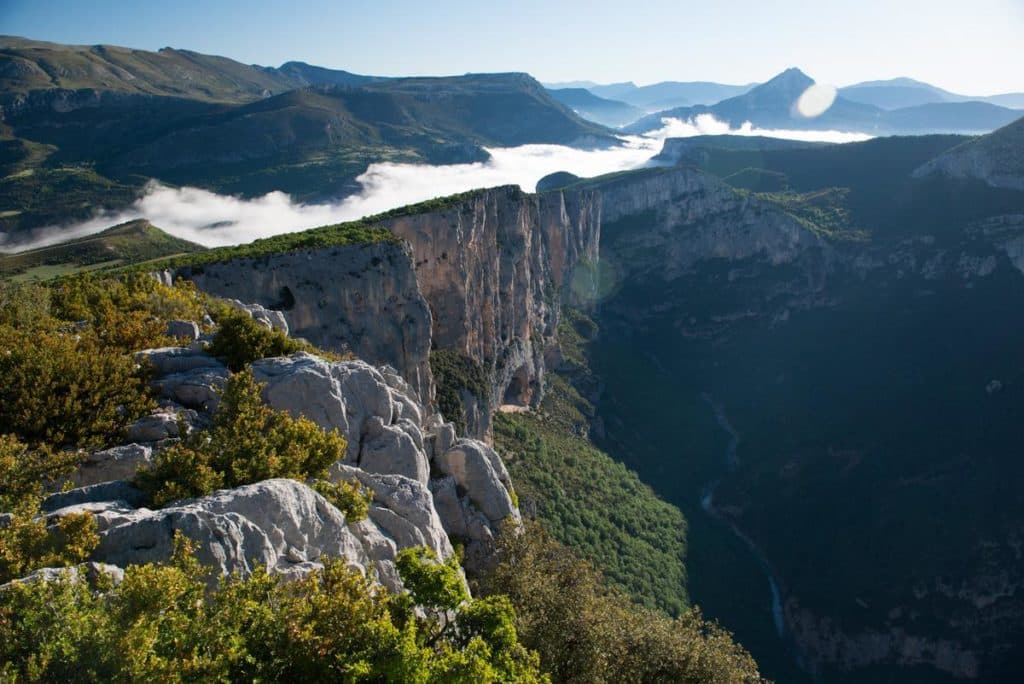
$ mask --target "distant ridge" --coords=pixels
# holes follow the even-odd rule
[[[808,118],[799,114],[794,107],[798,99],[815,81],[797,68],[789,68],[768,81],[741,95],[724,100],[711,106],[681,107],[660,111],[645,117],[626,128],[627,132],[644,133],[661,128],[663,118],[691,119],[701,114],[709,114],[735,128],[749,122],[759,128],[836,130],[874,135],[987,132],[1006,124],[1020,116],[1018,111],[989,103],[977,102],[931,102],[919,105],[889,109],[851,99],[846,96],[846,89],[839,92],[829,108],[819,116]]]
[[[0,254],[0,280],[16,277],[43,279],[98,267],[133,264],[160,258],[201,251],[205,248],[195,243],[172,236],[143,219],[139,219],[114,226],[98,233],[54,245],[13,254]]]

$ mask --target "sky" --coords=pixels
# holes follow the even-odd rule
[[[612,3],[599,0],[433,0],[316,0],[285,2],[259,0],[0,0],[0,33],[65,43],[88,44],[106,43],[146,49],[170,46],[230,57],[243,62],[274,66],[292,60],[375,75],[446,75],[470,72],[525,71],[546,82],[584,79],[604,83],[631,80],[639,84],[668,80],[704,80],[732,83],[761,82],[794,65],[820,82],[840,86],[860,81],[909,76],[962,94],[977,95],[1024,91],[1024,0],[774,0],[689,1],[685,0],[636,0]]]

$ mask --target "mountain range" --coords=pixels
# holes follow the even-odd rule
[[[484,147],[547,143],[593,147],[618,144],[609,129],[578,117],[527,74],[471,74],[453,77],[384,79],[289,62],[278,68],[245,65],[226,58],[167,48],[154,52],[109,46],[66,46],[14,38],[0,38],[0,198],[0,232],[11,233],[42,225],[88,216],[98,207],[116,208],[128,204],[150,178],[246,196],[281,190],[303,200],[343,197],[360,189],[354,180],[372,163],[381,161],[443,163],[482,161],[489,157]]]
[[[662,128],[665,117],[689,120],[702,114],[709,114],[733,127],[749,122],[759,128],[834,130],[880,135],[936,133],[985,133],[1007,124],[1020,116],[1020,111],[985,102],[967,101],[935,101],[890,109],[849,98],[845,89],[838,92],[831,105],[818,116],[806,116],[795,109],[798,98],[816,82],[797,68],[790,68],[768,81],[740,95],[723,100],[715,104],[673,108],[651,114],[624,128],[629,133],[645,133]]]

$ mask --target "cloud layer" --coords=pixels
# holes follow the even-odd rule
[[[651,135],[662,139],[670,137],[691,137],[699,135],[724,135],[761,136],[811,142],[847,143],[867,140],[873,137],[869,134],[828,130],[797,130],[756,128],[748,121],[738,128],[732,128],[728,123],[720,121],[710,114],[701,114],[686,121],[676,118],[662,118],[664,127]]]
[[[144,218],[173,235],[210,247],[244,243],[263,237],[361,218],[400,206],[478,188],[515,184],[531,192],[540,178],[557,171],[567,171],[583,178],[645,166],[659,152],[664,138],[722,134],[760,135],[801,140],[844,142],[868,139],[867,135],[828,131],[793,131],[756,129],[748,123],[736,130],[706,114],[691,120],[664,119],[664,128],[647,136],[623,137],[623,144],[611,149],[583,150],[557,145],[534,145],[489,149],[492,158],[485,162],[439,166],[389,163],[372,164],[357,180],[363,188],[360,193],[335,203],[309,204],[296,203],[286,193],[274,192],[249,200],[191,187],[173,188],[150,182],[141,197],[127,210],[101,215],[81,223],[33,230],[27,241],[6,245],[0,235],[0,247],[10,251],[21,251],[88,235],[125,221]]]

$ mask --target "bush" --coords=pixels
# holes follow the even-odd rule
[[[65,321],[75,322],[84,321],[102,343],[128,353],[170,344],[174,341],[166,335],[166,322],[174,318],[198,320],[202,317],[206,300],[191,283],[182,282],[171,288],[161,284],[147,274],[133,273],[118,278],[94,276],[87,274],[60,280],[52,287],[51,310],[54,316]]]
[[[329,466],[344,457],[347,446],[345,438],[336,431],[326,432],[306,418],[294,419],[285,412],[272,410],[260,398],[260,386],[248,368],[232,376],[226,385],[220,406],[209,431],[195,433],[186,442],[173,446],[157,455],[153,466],[137,473],[135,484],[150,495],[153,504],[159,506],[175,500],[205,495],[218,488],[233,487],[277,477],[301,480],[324,477]]]
[[[0,679],[20,681],[265,681],[542,682],[537,656],[522,648],[515,630],[515,614],[507,600],[463,601],[451,611],[451,628],[443,633],[434,616],[416,616],[414,595],[393,595],[338,561],[329,561],[322,570],[295,581],[282,582],[259,567],[249,578],[225,578],[217,590],[207,592],[203,570],[190,555],[190,546],[179,537],[178,550],[170,564],[128,567],[121,585],[112,588],[107,581],[94,591],[85,582],[59,581],[15,585],[0,594]],[[424,558],[411,561],[411,569],[434,562]]]
[[[102,447],[114,441],[124,427],[154,407],[144,373],[130,356],[110,347],[87,330],[77,333],[18,330],[0,325],[0,420],[0,434],[13,434],[34,446],[45,443],[57,446],[71,445],[83,448]]]
[[[0,282],[0,324],[24,330],[35,329],[51,326],[53,321],[50,312],[50,290],[44,286],[33,283],[18,283]]]
[[[297,351],[312,350],[309,346],[289,337],[282,331],[268,328],[251,317],[248,313],[236,310],[224,305],[215,313],[219,327],[209,350],[211,354],[223,358],[231,370],[238,371],[254,361],[265,358],[288,355]]]
[[[528,523],[524,531],[501,534],[498,541],[499,563],[481,579],[478,593],[506,596],[515,607],[517,633],[525,646],[540,653],[542,669],[559,682],[761,682],[755,661],[724,629],[704,620],[698,610],[691,609],[675,620],[659,612],[639,607],[618,590],[608,589],[593,566],[576,558],[570,551],[555,541],[536,523]]]
[[[372,490],[364,487],[356,480],[349,481],[333,482],[317,479],[312,484],[312,488],[316,491],[344,514],[348,522],[357,522],[366,519],[373,496]]]
[[[71,470],[79,457],[75,454],[53,454],[46,450],[31,450],[11,435],[0,435],[0,512],[9,512],[12,516],[0,530],[0,584],[25,575],[41,567],[65,565],[78,562],[85,559],[98,542],[95,520],[88,513],[63,516],[53,528],[48,530],[45,517],[40,514],[39,505],[42,499],[43,482],[53,482]]]
[[[437,387],[437,405],[444,418],[453,422],[459,435],[466,432],[466,416],[461,394],[462,390],[466,390],[475,396],[482,402],[488,402],[487,378],[482,367],[471,359],[453,350],[435,350],[430,353],[429,362]]]

